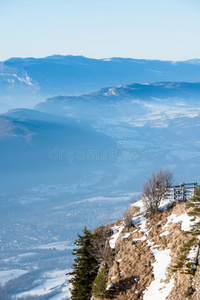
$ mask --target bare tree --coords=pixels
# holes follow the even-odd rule
[[[134,226],[133,222],[132,221],[133,216],[139,213],[140,212],[140,208],[136,206],[131,205],[124,213],[124,224],[128,229],[132,227],[133,226]]]
[[[109,237],[113,234],[112,230],[107,226],[100,226],[95,230],[93,234],[92,245],[90,251],[91,255],[95,258],[99,265],[101,264],[101,262],[105,260],[105,256],[106,242],[108,238]]]
[[[172,183],[173,177],[173,173],[171,172],[167,169],[163,170],[161,169],[156,172],[157,173],[152,173],[151,177],[147,180],[143,186],[142,197],[143,203],[145,207],[147,213],[148,213],[152,214],[157,212],[160,204],[161,200],[164,196]]]

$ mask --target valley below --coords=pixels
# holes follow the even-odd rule
[[[140,199],[143,183],[156,170],[168,168],[174,175],[174,184],[199,181],[200,149],[200,110],[199,106],[200,94],[200,85],[197,81],[199,69],[199,61],[190,61],[179,63],[151,61],[131,61],[116,59],[96,61],[80,57],[62,57],[42,59],[36,63],[33,59],[21,60],[13,59],[0,66],[3,71],[0,76],[2,81],[1,98],[5,102],[4,96],[8,94],[12,96],[21,91],[27,99],[27,104],[22,107],[13,102],[4,108],[0,117],[0,271],[0,299],[11,300],[68,300],[70,296],[67,272],[69,272],[73,264],[72,252],[75,240],[85,226],[91,230],[122,218],[126,209]],[[44,76],[50,68],[55,67],[66,75],[59,82],[53,72],[49,76],[49,82]],[[70,70],[89,72],[88,79],[84,77],[78,78],[72,73],[70,83]],[[108,68],[112,68],[113,80],[110,74],[100,81],[97,70],[105,73]],[[190,81],[183,70],[193,70],[193,77]],[[8,80],[12,74],[14,82],[11,87]],[[126,82],[136,82],[136,70],[139,74],[137,83],[126,84]],[[35,100],[28,104],[29,99],[33,96]],[[92,76],[95,67],[96,72],[95,77]],[[93,77],[94,83],[89,85]],[[127,76],[122,80],[123,73]],[[14,109],[7,111],[6,107]],[[61,94],[64,96],[52,96]]]

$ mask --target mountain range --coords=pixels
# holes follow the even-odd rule
[[[172,81],[199,82],[200,60],[197,59],[179,62],[152,60],[143,60],[127,58],[92,59],[81,56],[66,56],[54,55],[46,58],[12,58],[6,61],[0,62],[0,95],[5,100],[0,103],[6,105],[13,101],[22,104],[19,99],[23,97],[24,105],[32,105],[38,101],[36,97],[44,98],[59,95],[76,95],[93,92],[104,87],[109,86],[123,85],[134,82],[138,83],[162,81]]]

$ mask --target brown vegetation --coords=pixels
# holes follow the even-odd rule
[[[107,273],[108,280],[107,285],[113,283],[113,287],[108,293],[105,299],[115,299],[126,300],[143,299],[143,293],[150,284],[154,280],[153,269],[152,265],[155,261],[154,257],[145,240],[139,240],[143,235],[139,226],[133,227],[126,226],[117,240],[115,250],[109,248],[108,239],[107,241],[106,248],[108,252],[107,259],[109,261],[108,274]],[[169,300],[200,299],[200,289],[198,283],[200,279],[200,269],[198,266],[195,276],[183,274],[178,270],[175,274],[173,271],[173,266],[177,263],[178,259],[181,254],[181,246],[191,238],[190,234],[185,235],[181,228],[181,222],[177,223],[167,222],[167,218],[173,213],[178,217],[186,212],[185,204],[183,201],[182,203],[170,205],[167,210],[159,211],[149,217],[146,226],[148,233],[148,239],[158,245],[158,250],[171,249],[171,263],[167,270],[166,277],[166,284],[172,277],[174,278],[175,286],[167,298]],[[112,251],[112,259],[108,259],[110,255],[108,251]],[[111,225],[120,225],[121,221]],[[134,209],[131,205],[130,210],[134,211]],[[166,228],[162,227],[167,223]],[[138,214],[138,210],[134,213]]]
[[[131,205],[125,212],[124,215],[124,223],[125,227],[127,227],[129,229],[134,226],[132,221],[132,217],[138,214],[140,211],[139,207]]]

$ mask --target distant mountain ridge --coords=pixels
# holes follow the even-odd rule
[[[200,82],[195,83],[185,82],[151,82],[149,83],[134,83],[130,84],[104,88],[98,91],[93,93],[76,96],[59,96],[47,99],[47,102],[50,102],[58,100],[62,101],[73,100],[84,100],[112,99],[119,99],[138,98],[149,99],[152,97],[164,98],[169,97],[179,97],[188,98],[196,97],[200,95]]]
[[[43,58],[12,58],[0,63],[0,94],[6,93],[11,94],[17,91],[20,95],[19,87],[23,87],[21,94],[25,92],[25,87],[31,90],[26,92],[31,94],[36,93],[47,96],[52,96],[58,94],[76,94],[88,93],[102,88],[106,86],[111,86],[133,82],[141,83],[159,81],[181,81],[196,82],[200,81],[200,59],[194,59],[180,62],[123,58],[92,59],[81,56],[70,56],[55,55]]]
[[[105,117],[109,114],[111,118],[117,117],[119,122],[122,116],[130,118],[136,115],[137,118],[143,116],[147,113],[146,109],[149,109],[149,105],[153,105],[156,109],[157,105],[177,106],[177,104],[179,109],[182,102],[182,108],[187,104],[191,105],[194,109],[196,102],[200,100],[200,83],[178,82],[152,82],[150,83],[135,83],[104,88],[96,92],[77,96],[58,96],[49,98],[44,102],[39,103],[36,107],[37,110],[48,113],[75,118],[86,119]]]

